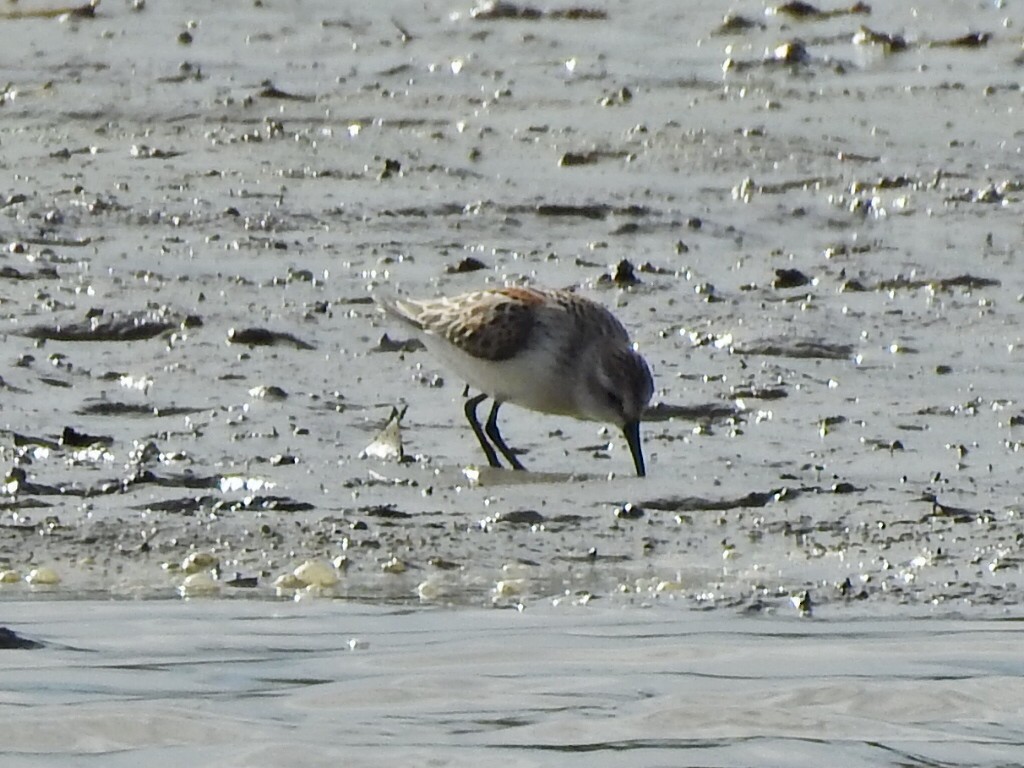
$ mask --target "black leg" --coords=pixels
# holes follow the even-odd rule
[[[501,466],[493,447],[488,443],[483,430],[476,416],[476,408],[483,400],[487,398],[487,394],[481,394],[477,396],[469,399],[465,402],[465,414],[488,460],[490,466],[500,468]]]
[[[486,425],[486,431],[487,435],[502,454],[508,461],[514,470],[525,470],[525,468],[507,445],[501,435],[497,423],[497,414],[502,402],[495,400],[489,415]]]

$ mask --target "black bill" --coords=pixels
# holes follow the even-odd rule
[[[635,465],[638,477],[644,477],[646,473],[641,441],[640,434],[640,422],[633,422],[626,424],[623,428],[623,432],[632,455]]]

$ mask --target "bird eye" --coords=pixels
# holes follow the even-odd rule
[[[623,413],[623,402],[619,394],[611,390],[606,390],[604,394],[607,402],[616,413]]]

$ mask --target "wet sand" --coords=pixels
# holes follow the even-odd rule
[[[1021,615],[1021,277],[1021,13],[1012,6],[874,4],[870,13],[769,14],[758,2],[726,6],[653,2],[595,6],[589,15],[538,5],[539,18],[490,18],[467,4],[429,10],[408,2],[355,11],[324,3],[230,7],[100,4],[94,18],[5,18],[15,46],[3,101],[0,284],[5,366],[0,377],[0,452],[7,474],[0,503],[0,599],[14,611],[72,600],[86,614],[110,598],[199,599],[209,620],[236,610],[271,613],[289,600],[439,607],[455,622],[486,608],[607,608],[628,628],[652,604],[682,622],[704,610],[742,627],[752,618],[902,621],[911,616],[984,622]],[[573,287],[615,309],[653,367],[657,390],[644,432],[649,476],[639,480],[616,429],[503,408],[503,432],[533,473],[474,470],[482,458],[462,415],[463,385],[374,310],[371,293],[437,295],[508,283]],[[363,450],[399,408],[404,462],[366,457]],[[116,603],[116,623],[149,604]],[[73,625],[49,639],[78,647]]]

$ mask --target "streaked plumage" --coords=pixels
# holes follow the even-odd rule
[[[504,442],[496,424],[497,410],[505,401],[542,412],[617,424],[626,435],[639,476],[646,474],[639,437],[639,421],[653,393],[653,382],[646,361],[635,351],[622,324],[604,306],[569,291],[528,288],[502,288],[431,300],[395,299],[380,301],[384,309],[416,332],[428,349],[483,395],[467,400],[466,415],[492,466],[499,466],[495,446],[514,468],[521,469],[521,464]],[[484,430],[475,416],[476,406],[488,396],[495,400]]]

